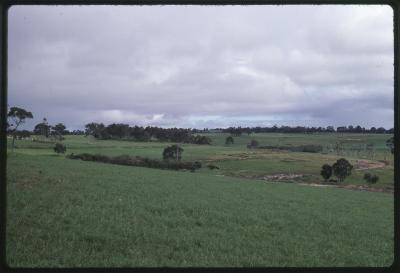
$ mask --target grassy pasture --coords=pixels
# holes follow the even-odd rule
[[[163,170],[70,160],[52,151],[53,144],[41,143],[18,139],[16,153],[8,155],[7,174],[7,263],[13,267],[104,267],[162,266],[389,266],[393,260],[393,195],[389,193],[354,191],[344,189],[306,186],[293,183],[273,183],[260,180],[264,175],[280,173],[305,173],[304,182],[321,182],[320,167],[325,162],[332,164],[339,157],[334,154],[320,154],[248,150],[245,145],[254,137],[263,145],[327,144],[342,136],[316,135],[260,134],[249,136],[236,137],[233,146],[224,146],[226,135],[212,135],[213,146],[184,144],[183,160],[201,160],[204,165],[211,163],[221,168],[213,171],[204,168],[194,173]],[[108,155],[126,154],[160,158],[163,148],[171,143],[146,143],[108,140],[103,141],[77,136],[67,136],[64,142],[67,146],[67,153],[98,153]],[[384,157],[387,135],[356,135],[344,134],[346,138],[362,139],[366,142],[374,142],[377,149],[377,159]],[[368,171],[379,175],[380,180],[374,187],[393,187],[393,163],[387,167]],[[354,171],[345,183],[362,184],[363,171]],[[347,157],[354,163],[357,157]]]
[[[357,165],[357,160],[370,160],[374,162],[385,159],[390,164],[382,168],[363,170],[354,170],[352,175],[343,184],[364,184],[363,175],[367,172],[378,175],[380,179],[378,183],[369,187],[393,189],[393,158],[385,144],[390,135],[354,134],[270,134],[260,134],[244,135],[234,138],[234,144],[228,146],[224,144],[228,134],[212,134],[208,135],[212,140],[212,145],[205,145],[183,144],[183,160],[192,161],[197,160],[202,161],[203,165],[212,164],[218,166],[220,170],[211,171],[206,168],[202,168],[201,172],[246,178],[261,179],[267,175],[282,174],[302,174],[301,182],[312,183],[322,183],[322,178],[319,174],[322,164],[332,164],[338,159],[344,157],[350,161],[353,165]],[[160,159],[164,148],[172,143],[119,141],[115,140],[97,140],[91,137],[75,136],[66,136],[67,153],[97,153],[105,155],[114,156],[122,154]],[[338,141],[346,141],[359,144],[373,143],[375,148],[374,158],[369,158],[366,154],[344,153],[340,155],[333,153],[309,153],[278,151],[259,149],[247,149],[246,145],[254,138],[262,145],[303,145],[310,144],[327,146]],[[47,143],[33,142],[29,140],[21,140],[17,142],[18,152],[35,155],[49,155],[53,154],[52,148],[55,144]]]

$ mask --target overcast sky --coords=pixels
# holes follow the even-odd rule
[[[351,6],[39,6],[14,6],[9,10],[8,51],[8,87],[9,105],[22,107],[33,112],[34,120],[24,126],[29,129],[46,117],[51,125],[62,121],[69,129],[80,129],[88,122],[119,123],[173,127],[209,128],[233,126],[266,126],[279,125],[326,126],[356,125],[392,128],[394,119],[393,102],[393,10],[388,6]]]

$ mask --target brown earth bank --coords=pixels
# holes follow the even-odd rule
[[[388,162],[384,161],[380,161],[362,160],[356,160],[355,169],[358,170],[363,170],[374,169],[383,168],[389,164]]]
[[[297,184],[306,186],[323,187],[330,187],[341,188],[350,190],[361,191],[380,192],[390,193],[394,193],[394,190],[391,188],[387,187],[381,188],[377,188],[371,187],[364,185],[353,185],[355,184],[347,185],[340,185],[326,184],[306,183],[295,183]]]
[[[358,185],[350,184],[344,185],[329,183],[311,183],[297,182],[295,181],[304,176],[301,174],[279,174],[275,175],[271,175],[265,176],[261,179],[268,183],[293,183],[304,186],[319,187],[344,188],[343,189],[359,191],[379,192],[390,193],[394,193],[394,189],[390,187],[382,187],[378,188],[374,187],[371,187],[367,185]],[[259,180],[260,178],[243,177],[241,178],[254,179]],[[217,174],[214,176],[228,176],[221,174]]]
[[[303,174],[277,174],[275,175],[268,175],[263,177],[263,181],[264,180],[268,182],[283,182],[290,183],[292,182],[297,184],[306,186],[323,187],[331,187],[342,188],[352,190],[362,191],[381,192],[385,192],[392,193],[394,192],[393,188],[389,187],[378,188],[367,186],[369,185],[358,185],[350,184],[344,185],[329,183],[312,183],[296,182],[304,176]]]

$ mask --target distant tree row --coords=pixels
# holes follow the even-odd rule
[[[84,131],[80,130],[75,130],[71,131],[67,130],[65,125],[63,123],[59,123],[53,126],[49,125],[46,118],[43,118],[43,122],[36,124],[33,130],[33,134],[36,135],[42,135],[46,137],[52,136],[71,135],[84,135]]]
[[[279,126],[281,127],[275,126],[269,127],[231,127],[223,129],[221,128],[213,129],[209,130],[209,129],[202,130],[202,132],[221,131],[225,133],[229,133],[234,136],[240,136],[241,134],[262,133],[335,133],[333,132],[342,133],[366,133],[385,134],[394,133],[394,128],[388,129],[388,130],[382,127],[377,128],[373,127],[368,129],[360,126],[341,126],[336,128],[336,130],[333,126],[323,127],[311,127],[297,126],[293,127],[287,126]]]
[[[209,137],[200,135],[194,135],[192,129],[174,128],[146,127],[141,127],[137,126],[131,127],[127,124],[115,123],[106,126],[102,123],[90,123],[85,125],[85,135],[90,135],[99,139],[123,139],[139,141],[149,141],[153,140],[167,142],[191,143],[194,144],[211,144],[211,140]]]
[[[65,125],[63,123],[59,123],[53,126],[48,123],[46,118],[43,119],[43,121],[35,125],[34,129],[32,131],[26,130],[18,130],[19,126],[25,122],[25,119],[29,118],[30,119],[34,117],[28,113],[33,114],[21,108],[16,107],[12,107],[8,113],[8,117],[11,122],[7,122],[7,134],[14,136],[18,139],[31,137],[33,135],[39,135],[43,136],[47,138],[52,136],[59,137],[63,135],[83,135],[86,133],[82,130],[75,130],[71,131],[67,130]],[[17,122],[16,118],[19,119],[17,115],[20,115],[21,121]],[[25,111],[24,118],[22,115],[23,111]]]
[[[84,132],[77,130],[70,132],[67,130],[65,124],[59,123],[53,126],[49,125],[45,117],[42,122],[36,125],[33,131],[25,130],[19,130],[22,125],[24,124],[27,119],[32,119],[33,117],[32,112],[26,110],[26,109],[14,106],[9,108],[7,115],[6,129],[7,135],[12,136],[12,142],[11,144],[12,152],[14,152],[16,139],[28,138],[32,135],[40,135],[46,138],[51,137],[59,141],[64,140],[63,135],[74,134],[84,134]],[[63,153],[66,151],[66,147],[60,143],[56,143],[56,145],[53,150],[58,153]]]

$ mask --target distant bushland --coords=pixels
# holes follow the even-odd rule
[[[101,139],[119,139],[148,142],[154,140],[156,141],[185,143],[196,144],[211,144],[211,140],[209,137],[200,135],[193,135],[194,131],[192,129],[176,128],[171,128],[149,127],[151,126],[143,127],[137,126],[131,127],[127,124],[118,124],[114,123],[106,126],[102,123],[90,123],[85,125],[85,135],[91,135],[96,138]]]
[[[221,128],[211,129],[214,130],[219,130],[225,133],[229,133],[235,136],[239,136],[245,133],[249,135],[253,133],[336,133],[360,133],[383,134],[390,134],[394,133],[394,128],[386,129],[382,127],[375,128],[377,127],[365,128],[359,125],[355,126],[350,125],[348,126],[340,126],[335,129],[333,126],[322,127],[318,127],[290,126],[279,126],[281,127],[275,126],[270,127],[259,127],[261,126],[253,127],[237,127]]]

